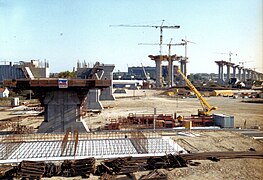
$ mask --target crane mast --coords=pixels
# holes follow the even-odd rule
[[[177,71],[180,75],[181,75],[190,89],[191,91],[195,93],[198,98],[203,109],[202,110],[198,110],[198,115],[202,115],[209,116],[211,111],[213,110],[217,110],[217,107],[212,106],[205,100],[201,94],[195,87],[186,77],[180,70],[179,67]]]

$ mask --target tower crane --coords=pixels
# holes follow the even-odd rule
[[[229,62],[231,62],[232,58],[231,60],[232,56],[233,55],[237,56],[237,54],[235,54],[230,51],[228,52],[230,53],[216,53],[219,54],[228,54],[229,56]]]
[[[167,26],[163,25],[163,24],[165,20],[162,20],[162,21],[161,25],[123,25],[125,24],[117,25],[110,25],[110,27],[150,27],[158,29],[159,27],[160,31],[160,42],[159,44],[160,48],[160,52],[159,50],[160,55],[162,55],[162,51],[163,37],[163,29],[179,29],[180,27],[179,25],[169,26]],[[161,57],[162,59],[162,56]]]
[[[187,44],[190,43],[197,44],[195,42],[189,41],[186,39],[186,36],[185,39],[182,39],[183,43],[183,44],[185,47],[185,61],[187,58]]]
[[[180,70],[179,67],[177,71],[180,75],[181,75],[192,92],[194,92],[198,98],[202,107],[202,109],[198,109],[198,115],[201,116],[209,116],[211,111],[213,110],[217,110],[219,108],[210,105],[203,97],[201,94],[195,87],[187,78]]]
[[[245,63],[254,62],[252,61],[242,61],[244,62],[240,62],[238,63],[242,65],[242,66],[243,68]]]

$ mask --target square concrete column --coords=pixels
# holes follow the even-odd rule
[[[155,59],[156,69],[156,86],[158,87],[162,87],[163,86],[162,81],[162,61],[161,61],[157,59],[156,61]]]
[[[232,68],[233,68],[233,78],[236,78],[236,70],[237,66],[234,65]]]
[[[103,80],[107,79],[108,80],[113,80],[113,71],[115,67],[115,65],[106,64],[102,64],[101,66],[100,64],[100,68],[102,68],[104,72],[104,74],[103,74],[101,79]],[[115,100],[115,97],[113,95],[113,89],[112,91],[113,86],[113,82],[112,82],[110,87],[106,88],[105,88],[101,91],[101,95],[99,97],[100,100]]]
[[[225,65],[225,61],[221,60],[222,61],[215,61],[215,62],[218,66],[218,82],[222,84],[224,83],[224,77],[223,66]]]
[[[104,109],[100,101],[99,102],[100,93],[100,89],[90,89],[87,96],[86,102],[85,102],[87,109],[92,110],[100,110]]]
[[[85,123],[86,122],[82,122],[80,114],[80,100],[78,97],[77,92],[72,91],[68,91],[58,90],[57,91],[53,91],[47,92],[47,93],[44,99],[45,113],[45,119],[40,126],[38,130],[38,133],[53,133],[66,132],[66,130],[70,128],[73,131],[77,129],[80,132],[88,132],[88,129]]]
[[[238,78],[240,81],[242,77],[241,76],[242,67],[238,67]]]
[[[242,80],[245,81],[246,81],[247,76],[246,75],[247,70],[245,69],[243,69],[243,76]]]
[[[186,61],[185,59],[184,66],[184,74],[186,78],[187,76],[187,67],[186,64],[187,66]]]
[[[251,79],[252,78],[251,75],[251,70],[249,70],[251,69],[247,70],[247,79]]]
[[[219,79],[223,81],[224,81],[224,74],[223,69],[223,65],[219,65]]]
[[[226,65],[227,67],[227,72],[226,81],[224,82],[229,83],[230,77],[230,68],[231,66],[230,65]]]
[[[172,87],[174,84],[174,73],[173,64],[173,60],[169,60],[168,63],[168,73],[169,83],[169,87]]]

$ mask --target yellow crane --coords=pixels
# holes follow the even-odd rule
[[[211,111],[213,110],[217,110],[219,108],[210,105],[203,97],[201,94],[195,87],[187,78],[180,70],[179,67],[177,71],[180,75],[181,75],[192,92],[194,92],[199,100],[200,100],[200,103],[203,109],[198,109],[198,115],[201,116],[209,116]]]

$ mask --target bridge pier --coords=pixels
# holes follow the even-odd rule
[[[66,132],[69,127],[72,131],[77,130],[80,132],[87,132],[88,130],[87,125],[82,120],[82,110],[88,97],[87,96],[91,89],[91,97],[94,92],[96,96],[95,99],[90,99],[95,101],[99,99],[99,89],[102,89],[110,87],[112,82],[111,80],[80,79],[51,79],[47,78],[45,79],[17,79],[16,81],[10,80],[5,80],[4,83],[6,87],[10,87],[16,90],[32,90],[38,98],[44,107],[44,122],[42,122],[38,130],[38,133],[53,133]]]
[[[80,132],[87,132],[89,131],[86,125],[82,120],[80,113],[81,101],[78,96],[77,92],[72,91],[68,91],[58,90],[60,91],[55,91],[47,92],[43,102],[44,104],[45,109],[44,122],[42,122],[38,130],[38,133],[51,133],[66,132],[66,130],[70,128],[70,129],[74,130],[76,129]]]

